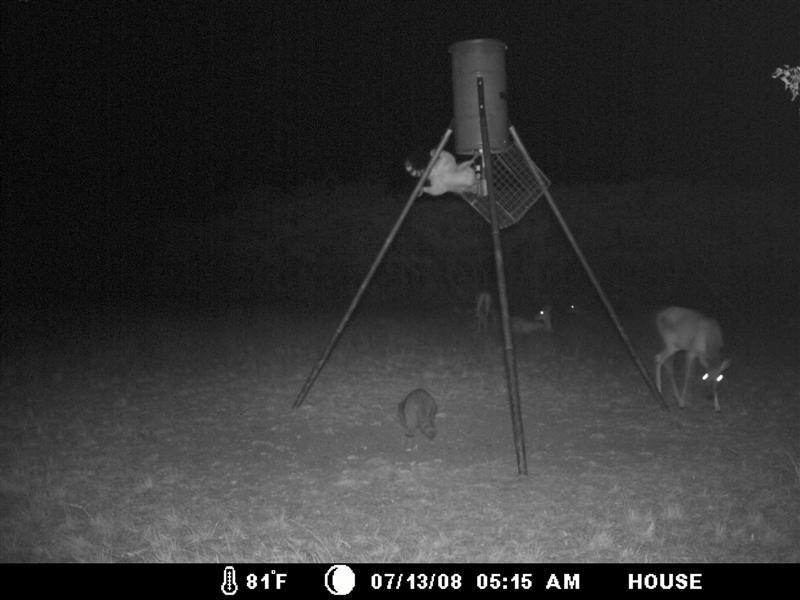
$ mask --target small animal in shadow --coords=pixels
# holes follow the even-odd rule
[[[437,433],[435,419],[438,409],[435,399],[425,389],[416,389],[407,395],[398,405],[398,418],[400,423],[405,430],[407,437],[413,437],[417,428],[429,439],[433,440]]]

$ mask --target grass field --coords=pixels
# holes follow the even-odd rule
[[[725,327],[733,363],[720,390],[722,414],[716,414],[698,386],[686,410],[661,411],[604,318],[585,321],[578,356],[565,358],[552,337],[542,333],[517,340],[517,357],[529,476],[517,477],[501,347],[497,334],[478,334],[469,315],[447,311],[425,315],[357,313],[301,409],[289,408],[341,315],[244,310],[214,315],[48,314],[6,315],[3,341],[0,428],[0,557],[1,561],[228,562],[366,561],[651,562],[797,562],[800,558],[800,394],[796,332],[778,322],[773,329]],[[395,418],[396,403],[415,387],[426,387],[439,403],[438,435],[433,442],[418,435],[409,447]],[[648,369],[658,348],[655,330],[645,313],[624,318]]]

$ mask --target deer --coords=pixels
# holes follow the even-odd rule
[[[492,314],[492,298],[490,293],[484,290],[478,293],[476,297],[476,303],[475,314],[477,322],[477,327],[478,331],[485,331],[488,329],[490,318]]]
[[[524,317],[516,316],[512,316],[510,322],[510,326],[513,333],[521,335],[528,335],[536,332],[553,333],[552,314],[552,309],[550,305],[547,305],[538,310],[535,317],[531,319]],[[478,293],[476,297],[476,307],[475,312],[477,323],[478,331],[483,331],[489,328],[490,322],[496,318],[496,313],[493,312],[492,297],[490,293],[484,290]]]
[[[666,361],[682,350],[686,352],[683,391],[679,396],[672,366],[667,366],[671,378],[673,390],[680,408],[685,408],[689,380],[691,376],[695,359],[699,361],[706,371],[702,379],[710,382],[712,386],[715,412],[721,412],[717,391],[717,385],[723,378],[722,374],[730,365],[730,359],[721,360],[721,349],[723,345],[722,331],[716,320],[691,309],[673,306],[660,311],[656,317],[656,325],[664,344],[664,349],[655,356],[656,387],[661,393],[661,369]]]
[[[517,334],[528,335],[537,332],[541,332],[549,334],[553,334],[552,313],[551,305],[547,305],[538,310],[535,317],[532,320],[524,317],[514,316],[511,319],[511,331]]]

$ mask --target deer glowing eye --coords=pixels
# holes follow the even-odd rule
[[[724,375],[723,374],[719,374],[716,379],[717,384],[718,383],[720,382],[724,379]]]
[[[710,374],[706,373],[702,376],[702,380],[705,381],[708,379],[709,375]]]

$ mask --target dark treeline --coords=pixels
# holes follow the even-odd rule
[[[168,220],[163,223],[107,225],[90,235],[61,231],[51,239],[22,239],[3,248],[5,296],[27,304],[69,302],[145,307],[174,302],[186,307],[244,305],[341,308],[355,292],[406,200],[405,193],[391,192],[378,183],[309,183],[288,193],[267,187],[231,198],[231,210],[201,219]],[[797,298],[800,255],[797,238],[798,208],[790,188],[754,189],[717,185],[686,184],[666,178],[625,185],[556,187],[551,190],[585,254],[617,307],[677,303],[747,315],[752,308],[793,311]],[[364,302],[381,306],[400,303],[405,308],[468,305],[479,290],[495,288],[489,224],[457,197],[421,198],[417,201],[369,289]],[[502,232],[511,300],[521,305],[536,302],[595,298],[590,286],[543,198],[518,223]]]

